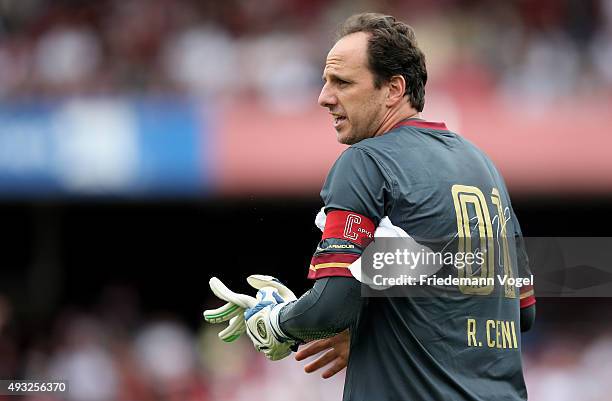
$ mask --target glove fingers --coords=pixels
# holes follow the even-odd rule
[[[272,276],[255,274],[248,277],[247,282],[253,287],[259,290],[265,287],[271,287],[276,288],[278,292],[285,302],[295,301],[297,298],[293,292],[287,287]]]
[[[238,306],[238,305],[229,302],[219,308],[204,311],[204,319],[209,323],[220,323],[229,320],[234,317],[243,313],[245,309]]]
[[[237,305],[242,308],[250,308],[257,304],[257,302],[255,298],[242,294],[235,293],[228,288],[216,277],[212,277],[209,281],[209,285],[214,294],[219,298]]]
[[[228,327],[223,330],[218,334],[219,338],[226,342],[233,342],[243,334],[246,330],[245,322],[243,316],[236,316],[230,320]]]

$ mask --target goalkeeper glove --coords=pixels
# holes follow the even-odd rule
[[[204,316],[205,320],[210,323],[221,323],[229,320],[229,326],[219,333],[219,337],[226,342],[233,342],[243,334],[246,329],[244,317],[245,310],[254,306],[257,304],[257,300],[250,296],[233,292],[216,277],[212,277],[209,282],[210,288],[217,297],[228,302],[220,308],[205,311]],[[255,289],[259,289],[267,286],[276,288],[284,299],[291,300],[295,300],[296,298],[293,292],[275,278],[271,276],[261,275],[252,275],[247,278],[248,283]]]
[[[228,302],[221,307],[216,309],[204,311],[204,317],[207,322],[212,323],[221,323],[229,320],[229,325],[217,335],[225,342],[233,342],[243,334],[246,329],[244,319],[244,311],[248,308],[252,307],[257,304],[257,299],[246,295],[233,292],[218,279],[216,277],[212,277],[209,282],[209,285],[214,294],[221,299]]]
[[[298,343],[291,339],[280,329],[279,315],[282,308],[290,301],[295,300],[295,296],[290,292],[288,299],[284,299],[276,287],[267,286],[260,289],[257,294],[257,299],[258,303],[253,307],[246,310],[245,317],[248,335],[252,341],[257,351],[264,353],[267,358],[274,361],[282,359],[289,355]]]

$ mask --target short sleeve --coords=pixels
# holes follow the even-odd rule
[[[361,214],[370,218],[377,225],[385,214],[385,202],[391,198],[392,185],[390,177],[382,165],[375,160],[367,151],[356,147],[349,147],[337,160],[330,171],[321,192],[321,197],[324,203],[326,212],[330,210],[345,210]]]

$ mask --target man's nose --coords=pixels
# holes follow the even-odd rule
[[[327,84],[325,84],[322,89],[318,99],[318,104],[323,107],[329,107],[334,105],[337,103],[337,99],[335,95],[332,91]]]

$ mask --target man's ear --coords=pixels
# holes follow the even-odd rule
[[[387,106],[393,106],[399,102],[403,101],[405,93],[406,87],[406,82],[403,76],[399,75],[396,75],[391,77],[388,83],[389,92],[388,93],[386,102]]]

